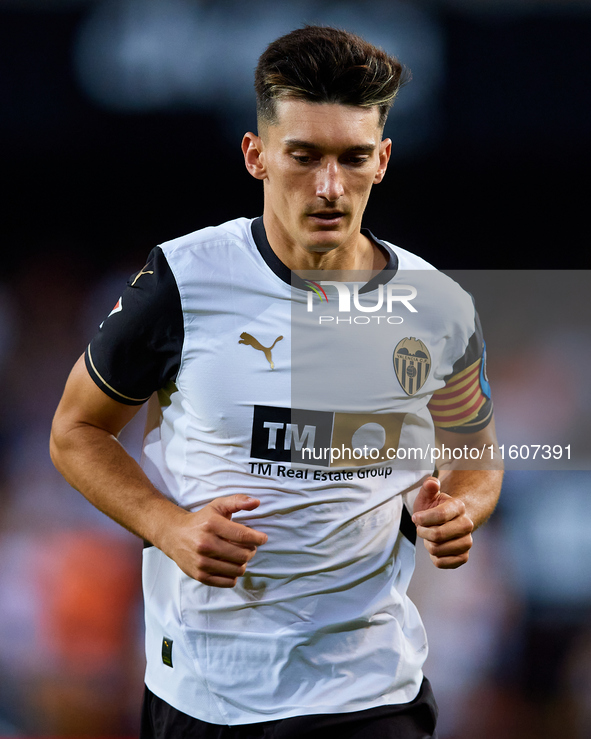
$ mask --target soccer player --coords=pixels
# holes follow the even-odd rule
[[[490,516],[498,498],[502,473],[491,463],[470,470],[450,453],[436,478],[429,460],[415,466],[404,461],[403,449],[484,449],[494,457],[496,442],[480,326],[470,296],[420,258],[375,237],[360,226],[370,191],[385,175],[392,143],[382,137],[385,119],[404,77],[400,62],[351,33],[311,25],[274,41],[260,58],[255,75],[259,133],[246,133],[242,145],[247,170],[264,185],[264,215],[200,230],[157,247],[134,276],[71,373],[53,422],[51,457],[62,474],[98,508],[143,539],[147,667],[141,739],[197,737],[315,737],[328,730],[341,737],[436,737],[436,703],[422,670],[427,644],[421,619],[405,592],[413,570],[416,535],[422,538],[436,567],[453,569],[467,562],[473,531]],[[146,400],[149,404],[142,467],[130,458],[116,437]],[[336,446],[340,458],[324,453]]]

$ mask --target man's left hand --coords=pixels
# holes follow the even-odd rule
[[[441,569],[454,569],[468,562],[469,550],[472,545],[472,534],[474,523],[467,514],[464,502],[445,493],[441,492],[439,479],[430,476],[423,484],[414,503],[412,520],[417,527],[417,533],[424,541],[425,546],[435,566]]]

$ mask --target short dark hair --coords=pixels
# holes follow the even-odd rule
[[[364,107],[379,107],[379,125],[383,126],[399,89],[410,77],[409,73],[397,59],[353,33],[331,27],[307,25],[279,38],[270,44],[259,59],[255,72],[255,88],[257,100],[257,113],[260,123],[277,123],[276,102],[281,99],[290,98],[322,103],[334,103]]]

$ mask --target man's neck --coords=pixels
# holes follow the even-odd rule
[[[276,256],[292,271],[314,271],[319,270],[342,271],[355,271],[361,279],[365,273],[367,280],[371,279],[372,274],[383,269],[387,263],[387,257],[373,241],[359,231],[341,245],[327,252],[313,252],[288,240],[279,228],[274,228],[273,220],[263,217],[268,242]]]

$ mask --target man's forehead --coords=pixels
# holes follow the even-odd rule
[[[366,108],[335,103],[319,103],[290,98],[286,98],[277,102],[277,121],[269,125],[266,132],[275,142],[289,145],[293,142],[308,143],[320,146],[328,146],[334,144],[351,147],[377,145],[381,139],[382,129],[379,120],[379,111],[377,107]]]

